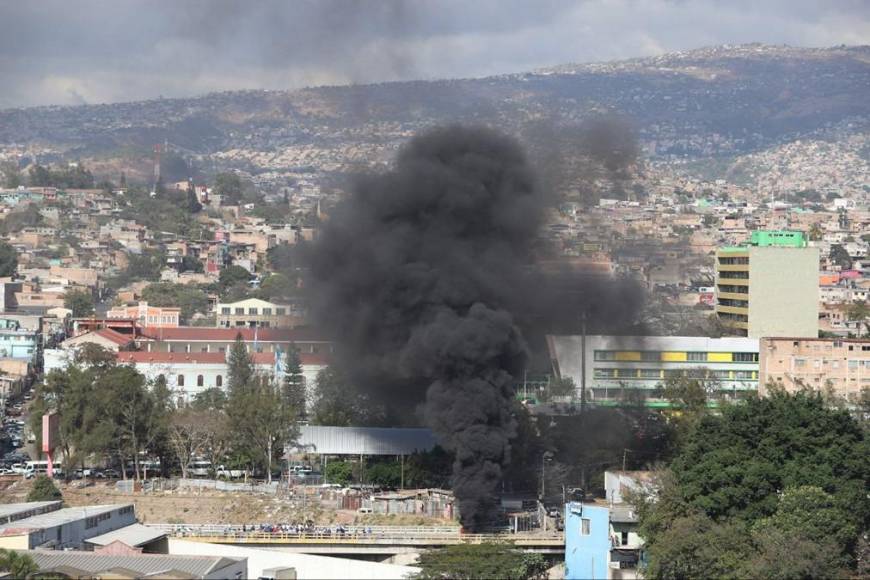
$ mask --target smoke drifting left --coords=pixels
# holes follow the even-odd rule
[[[487,128],[453,126],[433,129],[412,139],[401,151],[391,172],[361,179],[347,199],[336,208],[310,253],[310,294],[317,323],[337,338],[339,363],[356,388],[385,406],[397,422],[410,423],[421,417],[435,431],[443,445],[455,453],[453,484],[464,526],[479,529],[492,519],[503,468],[510,462],[510,445],[517,426],[512,416],[514,377],[521,375],[528,354],[522,329],[530,321],[545,325],[566,314],[551,304],[542,309],[531,305],[562,295],[542,288],[542,278],[533,272],[531,252],[547,205],[522,149],[514,140]],[[606,288],[589,294],[606,303]],[[585,301],[583,293],[567,292],[573,301]],[[632,307],[621,302],[620,319]]]

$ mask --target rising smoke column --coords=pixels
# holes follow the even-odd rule
[[[311,255],[310,295],[317,322],[338,338],[339,360],[353,383],[366,394],[409,417],[419,410],[445,446],[455,452],[453,484],[464,526],[479,529],[491,517],[503,467],[508,463],[515,423],[511,415],[513,377],[522,370],[527,350],[512,312],[527,301],[529,250],[542,220],[542,200],[522,150],[513,140],[489,129],[453,126],[429,131],[411,140],[401,151],[391,172],[363,179],[333,213]]]

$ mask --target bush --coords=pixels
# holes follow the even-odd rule
[[[48,501],[62,500],[63,497],[61,492],[50,478],[44,475],[38,475],[35,480],[32,488],[27,497],[27,502]]]
[[[351,463],[346,461],[335,461],[327,464],[324,470],[324,476],[327,482],[343,485],[349,484],[353,479],[353,467]]]

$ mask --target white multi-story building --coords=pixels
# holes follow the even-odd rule
[[[758,389],[759,353],[759,340],[752,338],[660,337],[591,335],[586,337],[578,336],[547,336],[550,354],[556,376],[573,379],[579,395],[585,386],[587,401],[609,401],[620,399],[631,392],[653,398],[667,379],[691,374],[705,378],[707,383],[724,395],[736,398]]]

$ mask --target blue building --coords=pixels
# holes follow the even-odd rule
[[[597,580],[614,579],[633,579],[638,577],[638,567],[641,561],[641,551],[643,543],[636,532],[638,521],[631,507],[626,505],[601,505],[573,502],[566,505],[565,522],[565,578]]]
[[[0,318],[0,358],[24,359],[33,363],[37,354],[39,339],[39,332],[22,328],[19,321],[9,318]]]

